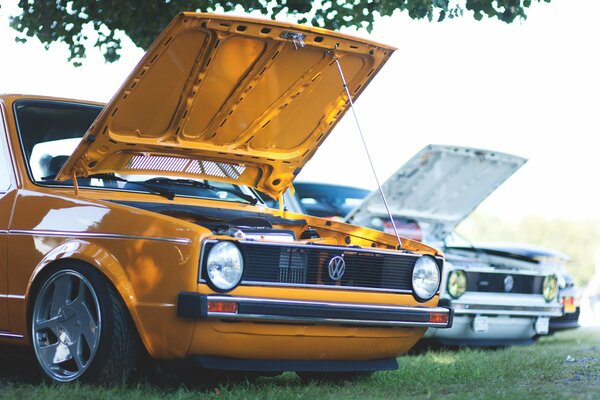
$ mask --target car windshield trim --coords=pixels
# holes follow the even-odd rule
[[[87,179],[99,179],[101,180],[122,182],[131,184],[138,185],[146,189],[151,193],[160,195],[172,201],[175,197],[175,192],[143,181],[131,181],[116,175],[112,174],[101,173],[97,174],[90,175],[86,177],[77,177],[78,182],[78,186],[87,187],[88,186],[79,182],[80,180]],[[62,182],[55,179],[57,175],[53,175],[41,178],[42,181],[53,182]],[[106,187],[102,186],[101,188],[111,189]],[[89,187],[94,187],[94,185],[90,185]]]
[[[70,181],[62,181],[61,184],[44,184],[43,181],[51,181],[51,178],[45,180],[43,179],[39,180],[35,179],[30,162],[30,155],[27,154],[26,149],[26,144],[24,140],[23,133],[22,122],[19,117],[18,107],[24,105],[41,105],[68,106],[87,108],[97,108],[99,114],[103,107],[102,105],[80,102],[82,103],[70,101],[30,99],[24,98],[26,99],[19,99],[13,102],[12,109],[14,122],[17,129],[20,150],[23,158],[29,180],[34,184],[38,186],[57,186],[72,187],[73,185],[68,183]],[[83,137],[84,131],[81,137]]]

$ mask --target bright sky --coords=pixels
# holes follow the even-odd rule
[[[438,23],[412,20],[404,15],[379,19],[371,38],[399,48],[355,105],[380,179],[384,180],[417,151],[429,143],[449,144],[478,147],[526,156],[530,161],[480,207],[483,212],[513,218],[533,214],[555,217],[600,218],[600,190],[596,189],[596,174],[600,169],[599,143],[600,125],[600,54],[598,43],[600,36],[600,0],[553,0],[550,4],[533,4],[527,20],[509,25],[495,21],[476,22],[470,17]],[[140,58],[143,52],[127,42],[121,61],[106,65],[98,51],[90,49],[83,67],[76,68],[67,63],[67,46],[54,44],[47,52],[37,40],[31,40],[25,45],[14,43],[14,33],[8,26],[8,15],[17,13],[16,0],[3,0],[0,10],[0,50],[4,56],[0,69],[0,92],[52,95],[102,101],[108,101]],[[375,185],[354,123],[348,114],[300,175],[301,180],[334,182],[374,189]]]

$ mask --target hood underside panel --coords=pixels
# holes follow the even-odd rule
[[[324,30],[255,19],[182,12],[162,33],[90,129],[59,175],[61,179],[107,172],[172,175],[223,180],[252,186],[275,197],[285,189],[343,115],[348,105],[334,58],[339,60],[353,97],[357,96],[390,56],[393,48]]]
[[[386,196],[392,215],[416,220],[424,226],[426,241],[441,241],[484,200],[525,163],[526,159],[508,154],[485,150],[455,146],[429,145],[419,152],[399,169],[383,184],[382,188]],[[374,191],[355,209],[348,215],[347,220],[353,223],[367,225],[372,218],[386,216],[387,213],[378,191]]]

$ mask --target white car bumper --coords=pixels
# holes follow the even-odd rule
[[[561,316],[563,312],[561,304],[556,301],[548,303],[539,296],[510,294],[468,293],[459,299],[450,301],[450,305],[455,311],[453,326],[449,329],[430,329],[425,333],[425,338],[435,339],[444,344],[453,345],[468,345],[499,346],[513,344],[525,344],[531,342],[534,336],[548,333],[549,318]]]

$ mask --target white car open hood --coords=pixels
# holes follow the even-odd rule
[[[485,199],[499,186],[526,162],[524,158],[499,152],[463,147],[440,145],[429,145],[419,152],[391,176],[382,186],[384,192],[392,213],[396,217],[410,218],[418,221],[424,234],[424,240],[430,242],[441,241]],[[373,226],[373,220],[377,218],[387,219],[387,213],[378,190],[371,192],[365,200],[346,217],[347,221],[358,225]]]

